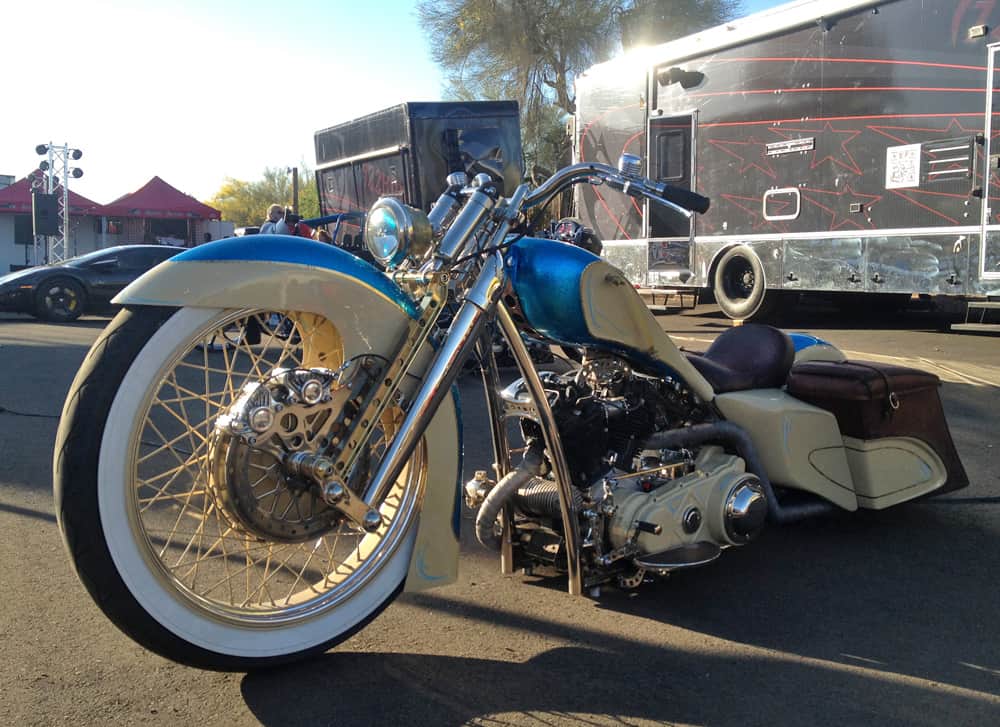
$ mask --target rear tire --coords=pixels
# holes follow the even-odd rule
[[[120,312],[91,349],[69,392],[57,436],[54,466],[55,502],[60,528],[77,573],[100,608],[121,630],[145,647],[175,661],[205,669],[248,670],[283,663],[319,653],[351,636],[387,607],[403,588],[416,528],[416,508],[427,477],[426,461],[419,454],[381,506],[386,522],[374,535],[351,534],[341,524],[301,542],[273,542],[245,530],[212,493],[209,440],[214,420],[240,392],[235,351],[210,352],[200,342],[240,314],[216,310],[144,307]],[[246,378],[259,378],[270,367],[296,362],[284,357],[292,345],[274,337],[274,350],[281,350],[277,363],[265,360],[261,349],[239,344],[253,357]],[[307,337],[329,344],[332,339],[317,316],[306,314],[296,320]],[[202,376],[183,373],[203,359],[207,392],[198,397],[191,390]],[[225,367],[224,391],[216,393],[206,382]],[[291,482],[272,474],[265,486]],[[199,426],[170,421],[189,418]],[[388,438],[392,424],[383,427]]]

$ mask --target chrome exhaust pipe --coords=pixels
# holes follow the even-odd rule
[[[657,433],[648,438],[642,446],[649,449],[672,449],[691,448],[710,442],[716,442],[728,445],[745,461],[747,470],[759,479],[766,495],[768,506],[767,521],[778,524],[787,524],[800,521],[806,518],[838,512],[839,508],[825,501],[808,502],[792,506],[782,506],[778,501],[772,486],[751,439],[744,429],[730,422],[720,421]]]

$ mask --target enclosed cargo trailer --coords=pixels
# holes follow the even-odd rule
[[[713,208],[690,223],[654,205],[603,195],[600,188],[577,186],[576,213],[605,240],[605,255],[641,287],[712,289],[724,313],[747,320],[765,312],[785,294],[812,291],[845,294],[1000,296],[1000,110],[995,67],[1000,44],[1000,2],[964,0],[799,0],[657,47],[637,50],[590,69],[578,79],[574,142],[575,160],[615,164],[621,152],[641,155],[648,176],[710,195]]]
[[[409,205],[426,210],[444,190],[446,176],[453,171],[475,172],[478,162],[499,162],[503,169],[505,192],[510,195],[521,179],[523,164],[520,139],[518,105],[512,101],[482,102],[407,102],[316,132],[314,136],[320,206],[323,215],[365,210],[381,196],[396,196]]]

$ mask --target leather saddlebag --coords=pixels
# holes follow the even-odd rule
[[[788,376],[786,388],[789,395],[835,414],[842,435],[867,440],[889,437],[911,437],[923,441],[937,453],[946,468],[947,480],[933,495],[968,486],[968,479],[948,429],[938,391],[940,380],[936,375],[915,369],[875,362],[849,361],[841,363],[814,361],[795,365]]]

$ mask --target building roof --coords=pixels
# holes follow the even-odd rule
[[[100,214],[111,216],[155,218],[212,219],[220,219],[222,215],[219,211],[176,189],[155,175],[151,180],[135,192],[123,196],[103,207]]]
[[[33,173],[27,177],[23,178],[0,190],[0,213],[32,213],[31,185],[32,177],[37,173]],[[78,215],[101,215],[101,205],[70,190],[68,199],[71,214]],[[62,186],[56,189],[58,194],[62,195]]]

